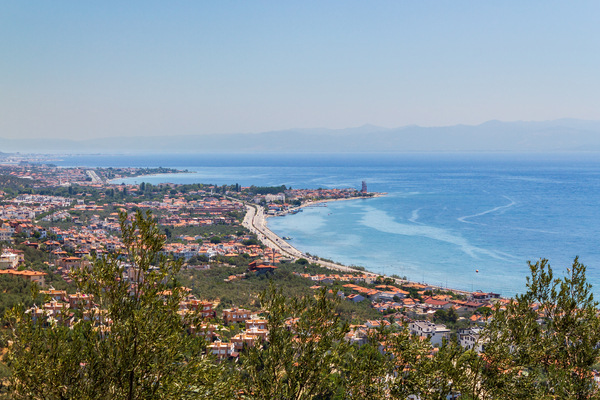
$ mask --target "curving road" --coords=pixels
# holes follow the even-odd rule
[[[291,257],[295,259],[300,258],[307,258],[311,263],[316,263],[324,267],[335,270],[346,272],[357,272],[357,270],[351,268],[343,265],[326,261],[313,257],[308,256],[292,246],[280,237],[271,231],[267,226],[266,220],[267,218],[262,207],[255,205],[245,204],[247,211],[244,219],[242,225],[254,233],[263,244],[271,248],[278,250],[282,255]],[[377,276],[377,274],[364,271],[365,275],[370,275]]]
[[[296,259],[299,258],[305,258],[312,263],[316,263],[326,268],[343,272],[360,272],[366,275],[375,277],[382,275],[366,271],[360,271],[343,265],[322,260],[315,257],[308,256],[292,246],[269,229],[266,222],[267,216],[264,212],[263,208],[257,205],[244,203],[247,210],[242,225],[255,234],[260,241],[265,245],[278,251],[283,255]],[[428,286],[445,290],[451,290],[457,293],[467,295],[470,293],[461,290],[445,288],[435,285]],[[411,283],[411,281],[396,278],[392,278],[397,284]]]

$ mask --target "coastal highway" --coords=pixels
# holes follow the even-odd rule
[[[340,264],[322,260],[315,257],[308,256],[295,248],[273,232],[267,227],[266,220],[268,216],[264,214],[264,209],[260,206],[252,204],[244,203],[247,210],[242,225],[256,235],[258,239],[265,245],[271,248],[278,250],[282,255],[296,259],[301,258],[305,258],[312,263],[315,263],[329,269],[344,272],[362,272],[363,274],[376,277],[382,275],[366,271],[360,271]],[[469,292],[455,289],[451,289],[436,285],[427,285],[435,288],[445,290],[451,290],[460,294],[468,295]],[[392,278],[397,284],[414,283],[418,283],[397,278]]]
[[[103,183],[103,180],[97,175],[95,171],[91,170],[86,170],[86,173],[93,183]]]
[[[357,272],[357,270],[351,268],[343,265],[326,261],[313,257],[308,256],[299,251],[269,229],[266,223],[267,215],[265,215],[263,208],[257,205],[245,204],[247,212],[243,221],[242,225],[254,233],[263,244],[271,248],[278,250],[283,256],[287,256],[295,259],[300,258],[305,258],[312,262],[327,268],[344,272]],[[377,274],[364,271],[364,274],[376,276]]]
[[[242,225],[248,229],[253,233],[257,235],[258,239],[264,244],[269,247],[274,248],[281,252],[282,255],[297,258],[303,257],[302,253],[290,245],[281,238],[273,233],[266,225],[266,217],[263,207],[246,204],[247,213],[246,214]]]

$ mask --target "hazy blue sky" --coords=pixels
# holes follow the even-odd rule
[[[315,127],[344,128],[368,123],[382,126],[476,124],[489,120],[540,120],[564,118],[600,119],[600,1],[347,1],[167,1],[26,1],[0,2],[0,137],[81,137],[246,132]]]

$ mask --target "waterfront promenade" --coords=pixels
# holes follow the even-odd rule
[[[341,264],[323,260],[316,257],[312,257],[298,250],[268,228],[267,223],[268,215],[264,213],[264,208],[258,205],[244,203],[247,211],[244,219],[242,225],[256,235],[263,244],[280,252],[284,257],[288,257],[293,259],[304,258],[325,268],[343,272],[359,272],[365,275],[376,277],[383,275],[367,271],[359,270]],[[432,288],[444,290],[450,290],[456,293],[466,295],[470,294],[470,292],[456,289],[446,288],[440,286],[427,284]],[[397,284],[418,283],[402,279],[385,276],[385,277],[393,279]],[[325,200],[325,202],[330,201],[337,201],[335,200]],[[316,202],[307,204],[315,204]],[[425,284],[425,282],[420,283]]]
[[[294,247],[270,230],[267,225],[267,216],[264,212],[263,207],[256,205],[245,204],[247,212],[243,221],[242,225],[248,229],[253,233],[256,234],[258,239],[265,245],[275,249],[280,252],[283,256],[289,257],[294,259],[305,258],[311,262],[316,263],[326,268],[344,272],[358,272],[357,270],[340,264],[319,259],[315,257],[311,257],[303,253]],[[378,276],[373,272],[363,271],[367,275]]]

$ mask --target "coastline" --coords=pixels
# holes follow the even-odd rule
[[[325,203],[342,201],[359,200],[365,200],[382,197],[386,196],[389,193],[385,192],[374,192],[371,196],[365,197],[364,196],[358,197],[338,198],[330,199],[312,200],[300,206],[290,208],[286,211],[281,214],[277,215],[266,215],[266,219],[275,216],[284,216],[294,211],[300,210],[303,208],[313,206],[319,204]]]
[[[368,276],[375,277],[380,276],[391,279],[398,284],[424,284],[434,289],[444,290],[466,295],[473,293],[461,289],[446,288],[436,285],[396,278],[387,275],[375,273],[367,270],[359,270],[336,262],[326,261],[314,256],[310,256],[299,250],[268,228],[267,219],[272,216],[264,213],[264,209],[257,205],[244,204],[247,210],[242,225],[248,229],[257,236],[258,240],[264,245],[275,249],[285,256],[295,259],[304,258],[325,268],[335,271],[344,272],[361,273]],[[367,198],[358,197],[338,199],[327,199],[312,201],[298,207],[293,208],[293,210],[316,204],[336,201],[353,200],[362,200],[385,196],[388,193],[378,193]]]
[[[247,210],[242,225],[248,229],[257,236],[258,240],[265,246],[275,249],[285,257],[293,259],[304,258],[311,262],[333,271],[349,273],[359,273],[367,276],[388,278],[401,285],[408,284],[414,284],[425,285],[435,290],[451,291],[458,294],[469,295],[474,292],[450,287],[445,287],[441,285],[429,284],[426,280],[420,281],[398,278],[385,274],[372,272],[366,269],[356,269],[356,266],[348,266],[338,262],[320,259],[317,255],[309,255],[298,249],[270,229],[267,224],[268,218],[276,216],[283,216],[287,215],[291,212],[304,208],[332,202],[352,200],[365,200],[383,197],[387,195],[387,192],[373,192],[368,196],[312,200],[305,203],[300,206],[293,207],[280,214],[274,215],[265,214],[263,208],[257,205],[252,205],[242,202]],[[183,173],[189,173],[190,171],[179,170],[177,173],[166,173],[172,175]],[[155,176],[158,174],[138,175],[141,176]]]
[[[130,176],[110,179],[105,181],[105,184],[114,185],[119,185],[122,183],[114,183],[117,181],[128,179],[133,179],[141,177],[156,177],[164,175],[171,175],[190,174],[194,172],[186,170],[174,170],[176,171],[161,173],[144,173],[137,175]],[[136,183],[133,184],[129,183],[128,185],[136,185]],[[96,166],[91,169],[97,168]]]
[[[289,243],[301,250],[350,266],[362,266],[380,273],[407,275],[411,281],[432,283],[440,286],[468,291],[480,289],[500,293],[508,297],[523,292],[526,260],[536,260],[541,257],[550,259],[554,266],[570,265],[568,254],[578,254],[589,266],[600,265],[596,260],[597,251],[589,243],[594,231],[576,228],[594,220],[598,217],[579,206],[571,219],[548,217],[543,213],[535,220],[536,201],[529,182],[537,182],[544,191],[557,193],[561,195],[543,204],[549,215],[559,216],[561,203],[577,204],[578,196],[562,196],[560,182],[571,182],[576,190],[568,193],[584,192],[589,200],[598,194],[593,185],[580,185],[575,178],[588,170],[588,164],[576,165],[573,170],[556,172],[555,166],[536,162],[531,170],[523,169],[521,163],[515,166],[502,164],[505,160],[492,157],[484,163],[479,163],[474,175],[471,163],[446,163],[445,159],[431,158],[437,163],[405,163],[411,168],[391,173],[393,164],[374,164],[375,168],[365,172],[362,165],[354,167],[349,156],[347,167],[339,168],[338,162],[323,163],[324,169],[315,169],[310,162],[305,170],[298,164],[293,164],[294,175],[285,180],[289,173],[284,162],[271,163],[282,168],[268,168],[262,163],[223,162],[223,168],[216,168],[217,162],[207,162],[208,174],[220,183],[229,183],[236,179],[245,179],[257,185],[269,185],[275,182],[287,182],[297,188],[304,188],[306,181],[329,187],[354,181],[363,176],[371,182],[377,182],[381,191],[391,192],[386,198],[371,202],[335,203],[329,204],[329,208],[363,208],[383,210],[388,214],[373,215],[381,222],[396,228],[393,222],[405,223],[418,228],[412,218],[424,225],[444,229],[463,238],[478,257],[471,257],[458,245],[431,237],[430,252],[423,242],[422,235],[407,232],[406,238],[411,240],[405,247],[401,247],[407,241],[398,239],[402,253],[394,257],[395,247],[385,257],[368,257],[364,251],[354,257],[353,249],[334,251],[322,251],[307,241],[308,247],[292,225],[293,218],[266,221],[283,237],[287,235],[294,237]],[[194,182],[207,180],[200,175],[190,174],[177,175],[170,174],[161,176],[152,175],[125,180],[133,184],[133,180]],[[497,171],[497,166],[503,166],[501,175],[492,174],[497,180],[491,192],[473,189],[472,177],[483,178],[481,171]],[[376,218],[372,218],[371,224],[381,246],[373,249],[376,256],[395,238],[394,233],[379,231]],[[426,209],[434,205],[452,206],[451,212],[439,211],[445,225],[429,219]],[[104,162],[122,165],[152,165],[145,159],[135,159],[120,163],[108,158]],[[313,234],[320,233],[303,213],[298,219],[307,230],[314,229]],[[72,167],[84,162],[93,169],[96,160],[78,158],[78,163],[68,161]],[[354,222],[346,221],[340,233],[354,233]],[[517,207],[495,209],[510,204],[504,193],[519,203]],[[474,223],[465,225],[464,216],[471,222],[490,222],[489,229]],[[436,171],[452,167],[442,179],[436,178]],[[446,199],[441,196],[447,188],[457,195]],[[184,165],[177,160],[159,163],[159,165]],[[328,214],[328,208],[311,209],[307,207],[305,214],[310,210]],[[599,273],[590,267],[592,279],[598,279]],[[586,240],[568,240],[571,234]],[[343,221],[336,212],[331,218]],[[437,229],[432,232],[432,237],[443,231]],[[395,214],[396,208],[405,214]],[[474,269],[483,267],[477,275]],[[337,242],[343,246],[347,241]],[[424,249],[422,258],[418,253]]]
[[[375,276],[380,275],[369,271],[360,271],[342,264],[322,260],[317,257],[312,257],[299,250],[268,228],[267,221],[272,215],[265,214],[263,208],[257,205],[244,203],[247,210],[242,225],[254,233],[261,242],[264,245],[278,250],[282,255],[296,259],[299,258],[305,258],[320,265],[329,269],[346,272],[363,272],[368,275]],[[367,198],[359,197],[336,199],[326,199],[310,201],[300,206],[292,208],[289,211],[299,210],[305,207],[321,203],[346,200],[360,200],[383,196],[383,193],[379,194]]]

